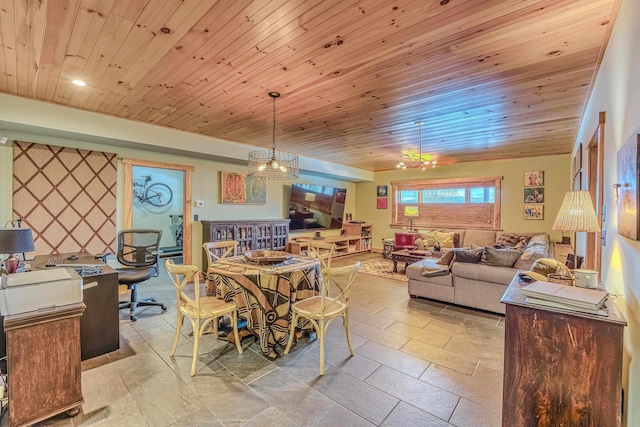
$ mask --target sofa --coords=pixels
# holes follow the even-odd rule
[[[506,310],[500,300],[518,270],[528,270],[537,259],[553,256],[548,233],[527,233],[487,230],[465,229],[423,231],[421,238],[416,241],[418,249],[426,249],[439,242],[442,252],[453,251],[438,258],[427,258],[407,266],[408,290],[411,297],[422,297],[503,314]],[[506,261],[494,262],[496,254],[500,257],[511,257]],[[444,258],[453,258],[451,262]]]

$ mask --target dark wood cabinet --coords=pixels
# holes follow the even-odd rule
[[[203,233],[202,238],[203,243],[216,241],[233,240],[238,241],[238,253],[239,255],[249,250],[286,250],[288,244],[289,228],[290,219],[280,219],[276,220],[253,220],[239,221],[227,220],[221,221],[205,220],[201,220]],[[206,254],[202,251],[202,265],[207,267],[208,263]]]
[[[3,325],[7,335],[7,360],[9,379],[9,416],[11,426],[24,426],[33,424],[65,411],[71,416],[77,414],[79,408],[84,402],[81,389],[80,320],[85,308],[83,303],[62,306],[43,312],[34,312],[5,316]]]
[[[504,377],[502,423],[504,427],[523,426],[553,427],[562,425],[571,426],[617,426],[621,425],[623,330],[626,322],[613,302],[608,301],[609,316],[585,314],[566,310],[529,306],[519,289],[525,285],[516,276],[501,301],[506,304],[505,324]]]

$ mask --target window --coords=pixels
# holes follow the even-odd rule
[[[393,204],[392,208],[393,222],[392,227],[404,227],[410,224],[409,218],[404,216],[404,206],[418,206],[418,217],[413,217],[413,228],[469,228],[500,229],[500,186],[502,177],[484,177],[479,178],[438,180],[404,181],[392,182],[392,196]]]

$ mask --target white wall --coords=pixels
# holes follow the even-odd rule
[[[586,155],[586,147],[597,126],[599,112],[605,111],[605,143],[604,202],[607,207],[607,218],[603,225],[607,235],[607,241],[603,251],[602,279],[610,292],[619,294],[616,303],[625,315],[628,325],[625,329],[624,342],[623,384],[625,392],[624,420],[627,426],[640,426],[640,331],[640,242],[625,238],[617,234],[617,222],[612,185],[617,182],[617,170],[616,165],[617,153],[625,142],[640,132],[640,26],[637,21],[640,16],[640,0],[623,0],[613,30],[609,43],[580,127],[576,142],[583,144],[583,160]],[[578,252],[584,251],[580,240]]]

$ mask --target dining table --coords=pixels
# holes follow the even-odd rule
[[[284,348],[288,339],[291,317],[291,305],[295,302],[318,294],[321,286],[320,263],[317,259],[299,255],[292,255],[282,262],[263,264],[255,264],[243,256],[227,257],[216,261],[210,264],[209,277],[215,284],[217,297],[227,301],[235,301],[238,307],[238,316],[247,320],[247,329],[259,338],[261,350],[267,357],[274,358],[280,356],[275,348],[277,344]]]

